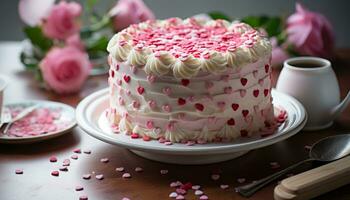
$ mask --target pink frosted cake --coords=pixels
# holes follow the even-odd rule
[[[243,23],[218,20],[202,21],[204,20],[170,18],[166,20],[150,21],[131,26],[116,34],[110,41],[108,45],[110,70],[109,80],[110,98],[110,106],[108,117],[113,126],[123,133],[129,134],[132,138],[157,139],[173,142],[196,142],[227,141],[264,132],[275,125],[271,93],[271,70],[270,66],[271,48],[269,41],[248,25]]]

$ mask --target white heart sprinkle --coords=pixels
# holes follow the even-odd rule
[[[203,195],[204,194],[203,191],[199,190],[196,190],[194,194],[197,196]]]
[[[175,198],[179,195],[175,192],[173,192],[169,194],[169,197],[171,198]]]

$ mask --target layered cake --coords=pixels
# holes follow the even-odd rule
[[[129,134],[132,138],[159,139],[172,142],[185,142],[192,141],[196,142],[229,141],[241,137],[248,137],[254,134],[262,133],[274,126],[275,122],[271,94],[271,70],[270,66],[271,52],[271,46],[268,40],[247,24],[220,20],[204,20],[171,18],[165,20],[149,21],[131,26],[113,36],[108,45],[110,71],[109,75],[110,107],[108,114],[108,118],[112,125],[122,133]]]

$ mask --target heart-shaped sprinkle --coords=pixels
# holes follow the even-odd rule
[[[151,140],[150,136],[146,135],[143,135],[142,137],[143,141],[150,141]]]
[[[60,168],[59,166],[59,171],[68,171],[68,170],[67,166],[61,166]]]
[[[221,78],[221,80],[225,81],[223,82],[228,82],[230,77],[229,75],[222,75]]]
[[[138,86],[137,90],[140,95],[142,95],[143,94],[145,90],[142,86]]]
[[[162,108],[165,112],[171,112],[171,108],[170,105],[166,104],[167,105],[163,105]]]
[[[202,187],[199,185],[193,185],[192,188],[194,190],[198,190]]]
[[[166,169],[162,169],[161,171],[160,169],[160,174],[164,175],[167,174],[168,174],[168,170]]]
[[[129,173],[124,173],[122,176],[122,178],[131,178],[131,174]]]
[[[196,102],[195,107],[198,111],[203,111],[204,109],[204,108],[203,104],[197,103]]]
[[[124,167],[117,167],[115,170],[118,172],[123,172],[124,171]]]
[[[220,188],[224,190],[230,187],[228,186],[230,185],[225,184],[221,184],[220,187]]]
[[[88,196],[84,195],[83,195],[79,197],[79,200],[88,200]]]
[[[215,181],[219,179],[220,177],[220,175],[218,174],[212,174],[211,177],[211,179]]]
[[[140,103],[137,101],[133,101],[132,104],[133,108],[138,109],[140,107]]]
[[[133,74],[136,74],[137,72],[137,68],[135,66],[131,66],[131,70]]]
[[[101,157],[100,162],[104,163],[108,163],[109,161],[109,159],[107,158],[102,158]]]
[[[231,106],[234,111],[238,110],[239,106],[239,104],[233,103]]]
[[[230,87],[225,87],[224,89],[224,93],[229,94],[233,93],[232,92],[232,87],[228,86]]]
[[[203,195],[204,193],[204,192],[200,190],[196,190],[194,194],[197,196]]]
[[[259,81],[258,82],[260,86],[263,86],[264,84],[264,79],[259,79]]]
[[[115,74],[114,70],[110,70],[110,75],[113,79],[114,78]]]
[[[245,118],[249,113],[249,110],[242,110],[242,114]]]
[[[95,178],[98,180],[103,180],[104,178],[103,174],[98,174],[100,175],[96,175]]]
[[[55,156],[51,156],[49,159],[50,162],[57,162],[57,157]]]
[[[130,90],[126,90],[126,92],[127,96],[131,96],[131,91]]]
[[[171,88],[167,87],[165,88],[164,89],[163,87],[162,92],[168,96],[171,95],[172,91]]]
[[[129,83],[131,78],[129,77],[131,76],[125,75],[124,74],[123,78],[126,83]]]
[[[177,188],[176,191],[176,193],[183,195],[184,195],[188,192],[186,190],[179,188]]]
[[[269,71],[269,67],[270,67],[267,63],[265,66],[265,72],[268,73]]]
[[[176,200],[184,200],[186,198],[184,196],[180,194],[180,196],[179,194],[176,198]]]
[[[240,80],[242,85],[245,86],[247,84],[248,80],[245,78],[241,78]]]
[[[59,176],[59,171],[52,171],[51,174],[53,176]]]
[[[91,174],[85,174],[81,177],[83,177],[83,179],[87,180],[91,178]]]
[[[254,90],[253,92],[253,96],[256,97],[258,97],[259,93],[259,90]]]
[[[231,126],[235,125],[235,120],[232,118],[230,118],[227,122],[227,124]]]
[[[191,81],[187,79],[183,79],[182,78],[181,83],[183,86],[188,86],[190,82]]]
[[[248,135],[248,131],[246,130],[241,130],[240,133],[241,137],[247,137]]]
[[[238,178],[237,181],[239,183],[243,183],[247,180],[244,178]]]
[[[152,121],[147,121],[146,123],[146,127],[149,129],[153,129],[154,127],[154,122]]]
[[[175,198],[179,195],[175,192],[173,192],[169,194],[169,197],[171,198]]]
[[[78,159],[78,155],[75,155],[75,154],[71,156],[72,159],[77,160]]]
[[[118,79],[117,80],[116,82],[118,83],[116,84],[120,86],[122,84],[122,80]]]
[[[115,70],[118,71],[120,67],[119,64],[116,64],[115,66]]]
[[[79,148],[77,148],[72,151],[75,153],[81,154],[81,149]]]
[[[125,103],[124,99],[121,98],[123,97],[119,97],[119,101],[118,99],[119,105],[124,105]]]
[[[209,199],[208,196],[204,195],[202,195],[202,197],[201,195],[199,199],[202,200],[208,200]]]
[[[23,174],[23,170],[19,169],[16,169],[15,172],[15,174]]]
[[[136,167],[135,170],[135,172],[143,172],[143,168],[139,167]]]
[[[138,133],[132,133],[131,136],[132,139],[136,139],[140,137]]]
[[[82,191],[84,188],[81,186],[76,186],[75,189],[75,191]]]
[[[217,105],[221,110],[224,109],[226,103],[222,101],[218,102],[217,101]]]
[[[178,98],[178,105],[182,105],[186,104],[186,100],[182,98]]]
[[[152,84],[153,83],[155,82],[156,78],[156,76],[152,75],[148,75],[147,78],[148,82]]]
[[[242,98],[245,97],[246,93],[246,90],[241,89],[240,91],[240,95]]]
[[[268,94],[269,93],[269,89],[264,89],[264,96],[266,97]]]
[[[156,102],[154,100],[150,100],[149,102],[148,100],[148,104],[151,109],[154,109],[156,106]]]

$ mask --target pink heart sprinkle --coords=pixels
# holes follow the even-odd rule
[[[149,107],[152,109],[154,109],[156,106],[156,102],[154,100],[150,100],[148,103]]]
[[[131,174],[129,173],[124,173],[122,176],[122,178],[131,178]]]
[[[230,87],[225,87],[224,89],[224,93],[229,94],[233,93],[232,92],[232,87],[228,86]]]
[[[75,154],[71,156],[72,159],[77,160],[78,159],[78,155],[75,155]]]
[[[81,153],[81,149],[79,148],[77,148],[72,151],[75,153],[79,153],[80,154]]]
[[[79,200],[88,200],[88,196],[84,195],[83,195],[79,197]]]
[[[61,166],[63,167],[59,167],[59,171],[68,171],[68,168],[65,166]]]
[[[148,75],[147,78],[148,82],[152,84],[153,83],[155,82],[156,78],[156,77],[152,75]]]
[[[198,190],[202,187],[199,185],[193,185],[192,188],[194,190]]]
[[[211,177],[211,179],[215,181],[219,179],[220,177],[220,175],[218,174],[212,174]]]
[[[146,126],[148,129],[153,129],[154,128],[154,124],[153,121],[147,121]]]
[[[202,195],[202,197],[201,195],[199,199],[202,200],[208,200],[209,199],[208,196],[204,195]]]
[[[204,193],[204,192],[200,190],[196,190],[194,194],[197,196],[203,195]]]
[[[123,197],[122,200],[131,200],[129,198],[125,197]]]
[[[246,90],[242,90],[244,89],[240,90],[240,95],[242,98],[245,97],[246,93]]]
[[[210,90],[208,89],[210,89],[214,86],[213,82],[209,81],[208,80],[205,84],[206,89]]]
[[[124,167],[117,167],[116,170],[118,172],[123,172],[124,171]]]
[[[179,195],[175,192],[173,192],[169,194],[169,197],[171,198],[175,198]]]
[[[171,108],[170,105],[167,104],[167,105],[162,106],[162,109],[166,112],[171,112]]]
[[[259,83],[260,86],[263,86],[264,82],[264,79],[259,79],[258,83]]]
[[[187,191],[183,189],[179,188],[177,188],[176,191],[176,193],[184,195],[188,192]]]
[[[101,157],[100,162],[104,163],[108,163],[109,161],[109,159],[107,158],[102,158]]]
[[[136,167],[135,170],[137,172],[143,172],[143,168],[139,167]]]
[[[16,169],[15,172],[15,174],[23,174],[23,170],[19,169]]]
[[[59,171],[52,171],[51,174],[53,176],[59,176]]]
[[[186,198],[182,195],[178,195],[176,198],[176,200],[184,200]]]
[[[228,186],[230,185],[223,184],[222,185],[221,183],[220,188],[224,190],[230,187]]]
[[[81,177],[83,177],[83,179],[87,180],[91,178],[91,174],[85,174]]]
[[[103,174],[98,174],[100,175],[96,175],[95,178],[98,180],[103,180],[104,178]]]
[[[170,182],[170,187],[178,187],[179,186],[177,182],[172,182],[171,184]]]
[[[221,101],[217,103],[217,105],[220,109],[224,109],[225,105],[225,104],[226,103]]]
[[[75,187],[75,191],[82,191],[84,188],[83,187],[78,185],[78,186]]]
[[[57,162],[57,157],[55,156],[51,156],[49,159],[50,162]]]
[[[167,87],[165,88],[163,88],[162,92],[168,96],[171,95],[172,91],[171,88]]]

